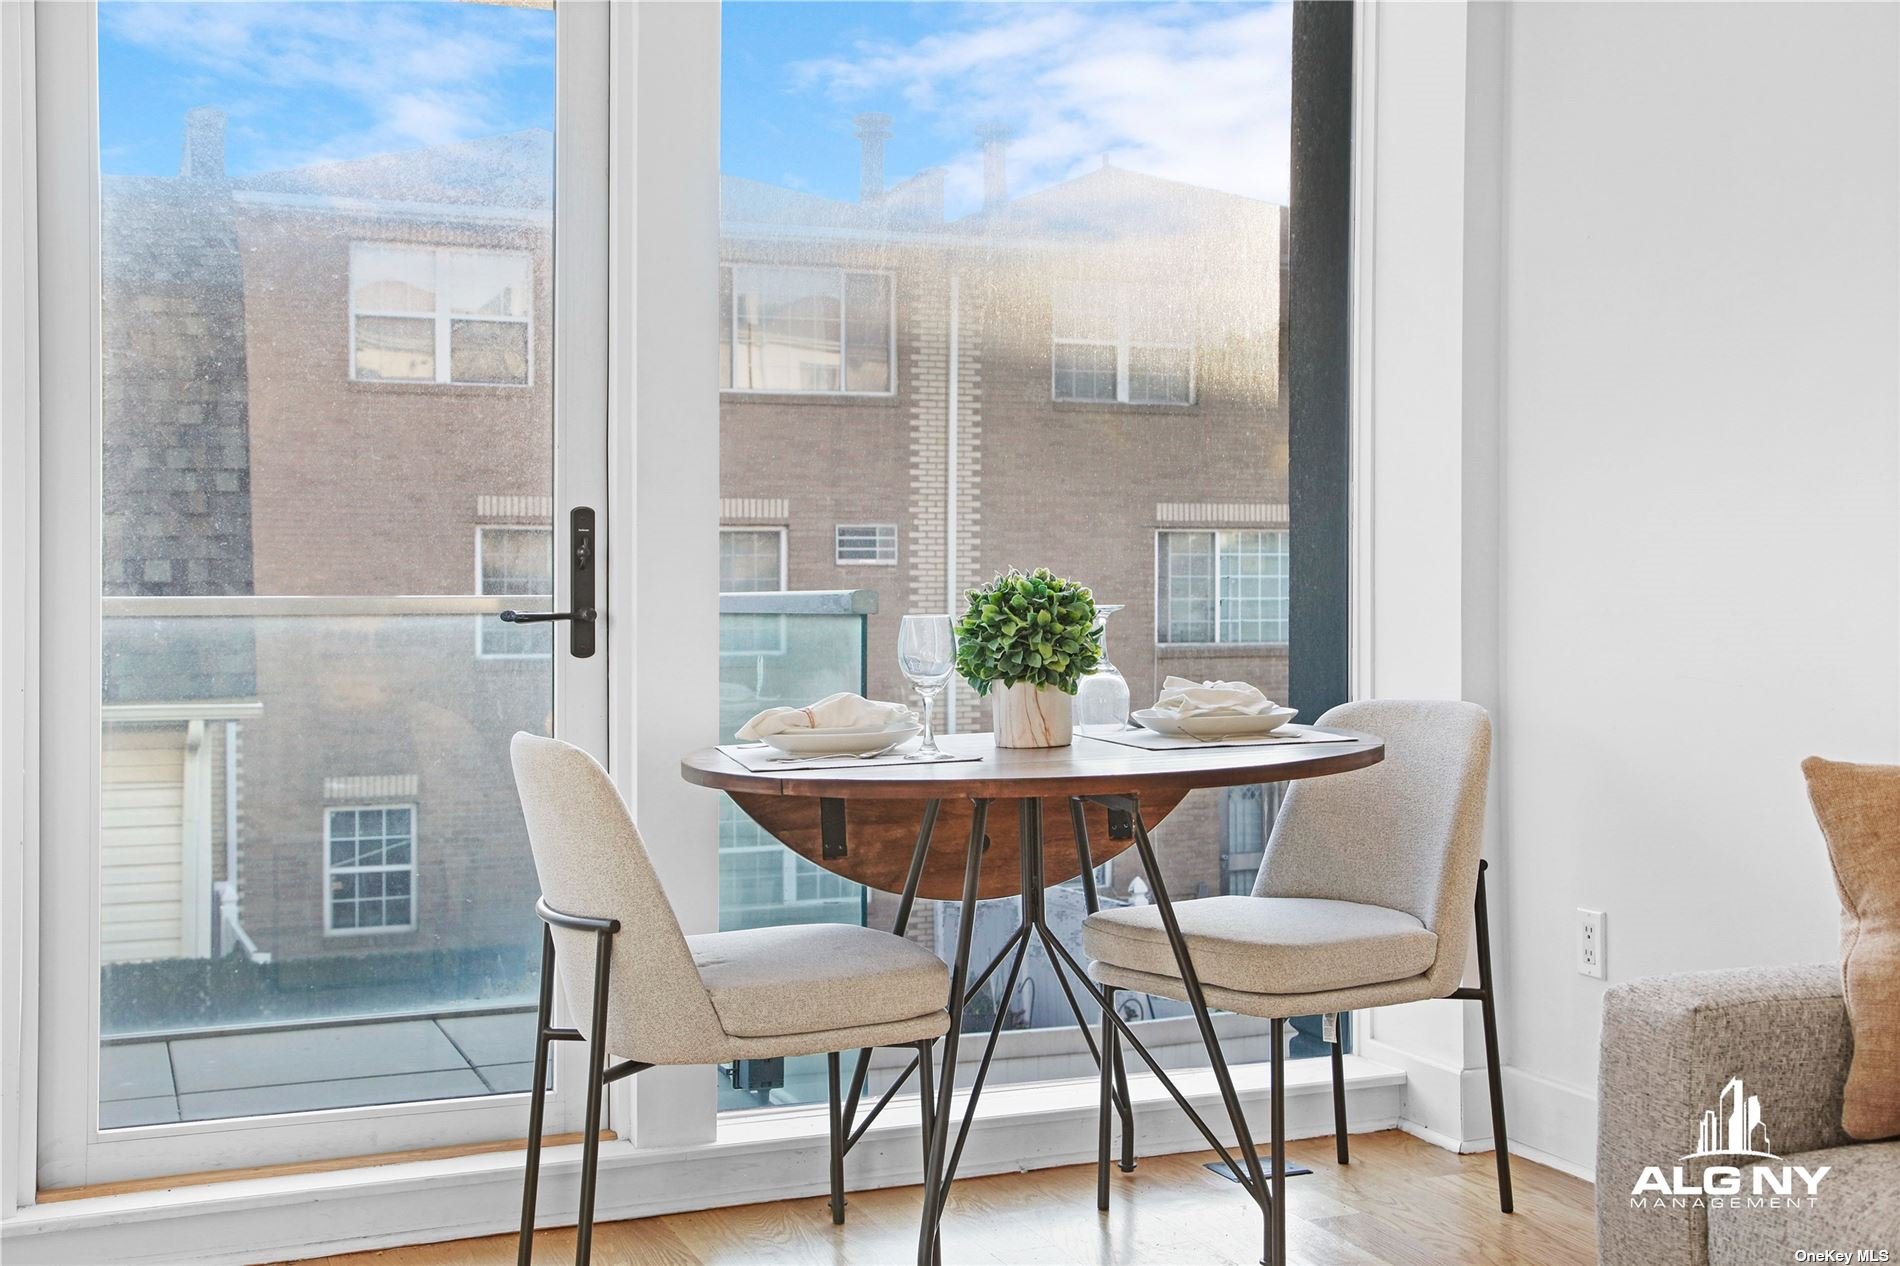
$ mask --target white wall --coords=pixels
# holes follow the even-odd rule
[[[1609,979],[1711,968],[1827,960],[1835,954],[1838,907],[1797,764],[1807,755],[1900,761],[1900,80],[1900,6],[1516,4],[1506,22],[1503,192],[1500,777],[1507,867],[1504,1016],[1516,1136],[1587,1167],[1592,1139],[1573,1109],[1594,1094],[1601,984],[1573,971],[1574,908],[1607,910]]]

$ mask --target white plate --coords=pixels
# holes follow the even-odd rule
[[[880,753],[898,745],[921,733],[921,725],[914,723],[905,723],[900,725],[868,729],[816,731],[810,730],[790,731],[763,737],[763,742],[788,756],[811,757],[823,756],[868,755]]]
[[[1182,718],[1171,712],[1149,709],[1135,711],[1131,718],[1144,727],[1166,735],[1211,739],[1263,736],[1280,728],[1297,715],[1297,710],[1289,707],[1279,707],[1261,715],[1220,715]]]

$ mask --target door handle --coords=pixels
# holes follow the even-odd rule
[[[579,611],[567,612],[527,613],[507,609],[498,614],[503,623],[528,624],[570,620],[582,623],[594,623],[598,618],[598,612],[591,607]]]
[[[498,617],[509,624],[528,624],[570,621],[569,650],[574,658],[590,658],[596,653],[596,625],[600,616],[595,606],[596,576],[595,512],[592,507],[574,507],[570,513],[570,573],[569,594],[572,610],[558,612],[523,612],[504,610]]]

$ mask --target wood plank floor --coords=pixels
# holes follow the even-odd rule
[[[1593,1189],[1582,1181],[1521,1160],[1513,1164],[1517,1213],[1499,1213],[1491,1155],[1457,1156],[1397,1132],[1353,1136],[1351,1166],[1336,1166],[1330,1137],[1290,1142],[1288,1154],[1316,1171],[1289,1180],[1289,1259],[1302,1266],[1594,1266]],[[1112,1170],[1111,1211],[1101,1215],[1094,1206],[1094,1168],[1077,1166],[959,1180],[946,1215],[943,1260],[949,1266],[969,1264],[1255,1266],[1260,1248],[1261,1221],[1239,1187],[1201,1168],[1212,1152],[1143,1158],[1133,1175]],[[919,1187],[851,1192],[846,1226],[833,1227],[823,1196],[597,1225],[593,1260],[603,1266],[835,1266],[899,1266],[914,1258]],[[328,1258],[326,1266],[506,1266],[514,1261],[515,1239],[503,1236]],[[538,1232],[535,1260],[552,1265],[573,1261],[573,1230]]]

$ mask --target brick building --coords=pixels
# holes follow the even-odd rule
[[[1138,708],[1154,698],[1165,675],[1249,680],[1280,699],[1286,692],[1287,434],[1284,363],[1285,219],[1283,207],[1108,166],[1015,199],[1004,186],[1006,136],[987,133],[984,207],[954,220],[944,214],[945,173],[933,168],[887,188],[882,167],[889,119],[860,115],[861,196],[851,203],[728,176],[722,181],[721,376],[723,587],[876,590],[880,601],[869,626],[869,691],[878,698],[908,698],[894,655],[901,615],[953,609],[952,595],[1007,568],[1044,566],[1089,583],[1099,602],[1123,604],[1109,624],[1109,649]],[[1192,796],[1161,828],[1174,893],[1209,893],[1252,880],[1271,807],[1270,793],[1250,788]],[[969,731],[989,728],[974,692],[955,686],[955,725]],[[1111,883],[1122,888],[1136,874],[1132,856],[1117,864]]]
[[[300,1014],[334,1008],[520,993],[535,939],[527,903],[494,898],[534,888],[505,753],[509,733],[546,726],[549,639],[430,599],[551,593],[548,436],[552,418],[551,137],[530,133],[232,179],[222,165],[221,118],[197,111],[177,179],[109,178],[104,186],[107,681],[106,896],[126,932],[106,959],[126,980],[107,1013],[132,1024],[149,959],[219,961],[236,948]],[[888,119],[861,116],[862,196],[850,203],[727,176],[721,190],[722,589],[872,589],[868,693],[904,698],[894,647],[903,612],[948,610],[954,593],[1009,566],[1050,566],[1125,607],[1110,624],[1110,649],[1140,707],[1166,674],[1250,679],[1277,696],[1285,691],[1286,425],[1283,352],[1284,214],[1280,207],[1107,166],[1016,199],[1002,185],[1004,137],[992,134],[983,210],[948,218],[941,169],[888,185],[881,169]],[[1218,891],[1258,861],[1268,801],[1250,789],[1190,800],[1160,830],[1177,894]],[[787,881],[782,918],[813,917],[835,890]],[[988,728],[974,696],[958,687],[956,726]],[[111,602],[159,597],[202,603],[173,611]],[[856,685],[855,664],[810,688]],[[1135,873],[1124,858],[1110,882],[1123,891]]]

